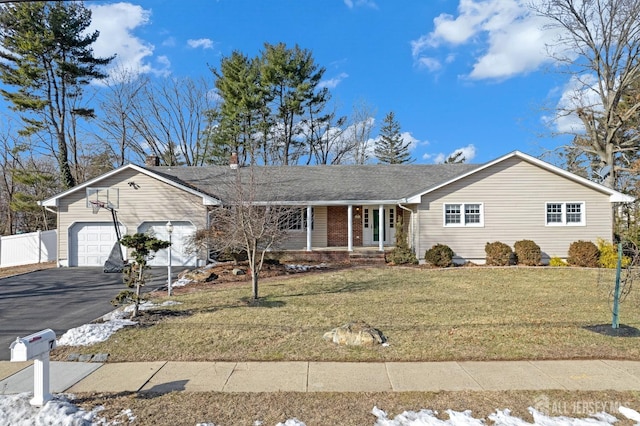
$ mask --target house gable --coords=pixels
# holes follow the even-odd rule
[[[420,203],[422,196],[453,184],[468,177],[486,170],[491,170],[496,165],[514,158],[516,158],[536,166],[551,173],[582,185],[590,189],[609,195],[609,202],[632,202],[636,199],[632,197],[586,179],[543,161],[531,156],[518,151],[514,151],[499,158],[453,178],[453,179],[445,181],[414,195],[407,198],[405,203]],[[533,185],[530,190],[536,189]]]
[[[203,202],[203,195],[196,191],[186,190],[179,185],[173,185],[137,167],[126,167],[118,169],[118,173],[109,173],[91,181],[87,184],[67,192],[56,200],[58,213],[58,260],[61,265],[78,265],[76,257],[81,253],[76,249],[81,242],[77,240],[82,236],[79,230],[89,227],[96,229],[102,227],[104,236],[114,228],[111,213],[108,209],[99,209],[96,214],[87,204],[86,189],[96,187],[109,188],[118,192],[119,204],[116,212],[122,233],[131,234],[139,231],[146,223],[165,223],[170,220],[174,222],[189,223],[196,228],[206,227],[207,207]],[[96,256],[106,255],[103,251]],[[104,251],[105,247],[99,248]]]
[[[611,203],[612,191],[604,191],[585,184],[579,179],[570,179],[562,174],[553,172],[517,155],[512,155],[454,181],[422,194],[419,201],[417,218],[420,240],[419,254],[423,255],[425,250],[438,243],[448,244],[461,259],[481,262],[485,256],[484,247],[487,242],[500,241],[512,247],[516,241],[526,239],[532,240],[540,246],[547,259],[554,256],[566,257],[569,244],[580,239],[594,241],[599,237],[610,241],[612,234],[612,212]],[[546,221],[547,203],[576,203],[581,205],[584,223],[567,226],[552,226]],[[458,206],[467,203],[479,207],[481,217],[478,223],[472,223],[468,226],[449,226],[445,219],[445,208],[452,206]]]
[[[159,181],[191,194],[201,197],[203,205],[219,205],[220,201],[206,193],[177,181],[173,180],[142,167],[133,164],[129,164],[106,173],[47,199],[39,202],[39,205],[47,207],[58,207],[60,204],[60,200],[73,195],[79,193],[84,197],[86,193],[86,188],[101,187],[110,187],[107,183],[112,178],[117,178],[118,174],[127,173],[129,175],[137,173],[148,176]]]

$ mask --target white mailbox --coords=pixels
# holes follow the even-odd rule
[[[49,392],[50,371],[49,360],[49,351],[56,347],[56,336],[54,331],[50,329],[46,329],[22,338],[18,337],[10,346],[11,352],[11,361],[16,362],[34,360],[33,370],[34,386],[34,398],[30,400],[30,404],[34,406],[43,406],[48,401],[52,399],[52,395]]]
[[[32,360],[48,352],[56,347],[56,336],[54,331],[50,329],[46,329],[22,338],[17,338],[11,345],[11,361],[15,362]]]

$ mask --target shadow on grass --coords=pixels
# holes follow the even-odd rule
[[[640,337],[640,329],[622,324],[621,323],[617,329],[612,328],[611,324],[599,324],[597,325],[592,325],[583,327],[584,329],[603,335],[614,337]]]
[[[372,291],[384,287],[386,283],[382,282],[379,280],[369,280],[365,281],[360,280],[356,281],[350,281],[338,283],[334,285],[323,288],[314,287],[312,291],[280,295],[283,297],[293,297],[312,296],[330,294],[351,293],[365,291]]]
[[[139,311],[139,315],[132,319],[138,323],[135,327],[141,328],[145,328],[153,326],[164,320],[183,317],[192,316],[194,311],[190,310],[183,310],[157,309]]]
[[[279,308],[285,306],[286,302],[279,300],[270,300],[266,298],[260,298],[256,300],[250,297],[244,297],[240,299],[240,306],[236,307],[256,307],[275,308]]]

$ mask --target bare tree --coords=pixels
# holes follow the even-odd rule
[[[260,272],[267,252],[276,247],[287,237],[287,231],[292,223],[302,226],[297,221],[303,220],[303,211],[297,208],[279,205],[273,195],[274,184],[267,175],[261,173],[256,167],[252,166],[235,170],[229,170],[229,174],[221,179],[221,191],[226,194],[223,206],[213,208],[210,212],[209,227],[196,232],[193,243],[198,247],[206,247],[221,251],[246,251],[252,282],[252,298],[256,302],[259,298],[258,285]]]
[[[347,138],[345,133],[347,118],[343,116],[338,116],[335,107],[332,112],[316,118],[311,112],[303,124],[303,134],[308,147],[307,160],[307,164],[315,163],[316,164],[341,164],[346,156],[352,153],[355,147],[355,142],[351,139]]]
[[[354,106],[351,120],[351,124],[346,132],[348,136],[345,136],[353,142],[353,151],[351,161],[356,164],[366,164],[372,156],[373,148],[373,141],[371,138],[371,134],[374,127],[374,123],[375,109],[364,101],[361,101]]]
[[[123,69],[108,79],[104,80],[105,85],[100,92],[99,106],[102,113],[97,121],[98,126],[102,132],[98,136],[117,167],[124,165],[133,158],[144,159],[146,150],[139,144],[140,138],[131,120],[135,103],[139,101],[138,94],[143,86],[149,83],[148,78],[140,76],[127,70]]]
[[[136,151],[149,151],[163,160],[168,165],[179,163],[189,166],[199,166],[205,164],[212,155],[211,145],[204,134],[207,121],[205,113],[213,108],[213,99],[209,94],[209,87],[205,79],[194,80],[189,78],[176,79],[168,78],[156,83],[142,81],[123,93],[116,93],[111,102],[116,111],[127,112],[127,117],[110,126],[114,129],[121,129],[120,137],[121,145],[130,144]],[[123,134],[125,129],[132,134],[128,135]],[[134,138],[138,139],[134,144],[129,141]],[[123,125],[128,118],[128,124]]]
[[[566,65],[575,86],[574,95],[559,112],[561,116],[574,115],[578,117],[584,130],[575,130],[574,147],[587,156],[593,156],[597,160],[599,169],[605,171],[602,176],[604,185],[613,188],[617,186],[617,174],[625,169],[623,156],[635,154],[639,149],[637,132],[627,132],[627,124],[640,111],[640,98],[635,98],[621,107],[621,103],[625,94],[640,77],[640,2],[625,0],[544,0],[531,5],[534,12],[550,20],[549,29],[559,30],[556,42],[553,46],[548,46],[552,56],[561,63]]]

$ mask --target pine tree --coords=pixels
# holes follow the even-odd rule
[[[389,164],[400,164],[414,162],[409,151],[410,142],[404,142],[400,130],[400,124],[396,121],[394,112],[389,112],[384,118],[379,137],[376,141],[374,149],[374,154],[378,159],[380,163]]]
[[[106,65],[114,58],[95,58],[91,46],[98,38],[99,32],[86,33],[91,21],[91,11],[80,3],[54,2],[17,2],[4,5],[0,11],[0,82],[17,89],[12,91],[1,89],[2,96],[12,104],[12,109],[18,112],[25,124],[20,134],[27,135],[48,133],[49,143],[58,162],[62,184],[66,189],[77,184],[68,157],[75,156],[75,152],[69,153],[69,146],[75,146],[75,141],[70,141],[71,128],[78,117],[91,118],[95,115],[93,110],[79,105],[83,87],[95,79],[105,78],[101,68]]]
[[[450,155],[445,159],[444,164],[458,164],[463,163],[466,161],[466,157],[464,155],[463,151],[456,151]]]

